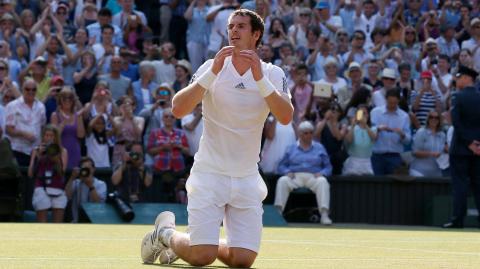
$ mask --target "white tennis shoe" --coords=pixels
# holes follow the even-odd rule
[[[142,261],[147,264],[153,264],[158,259],[161,264],[170,264],[177,260],[178,258],[171,248],[169,248],[165,242],[168,240],[172,233],[175,228],[175,217],[173,213],[168,211],[166,211],[159,214],[156,219],[155,224],[155,229],[147,233],[144,237],[142,241],[141,249],[141,253]]]

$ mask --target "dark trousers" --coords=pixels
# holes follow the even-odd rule
[[[375,175],[386,175],[393,174],[395,170],[396,169],[401,166],[402,162],[402,161],[401,157],[399,153],[373,153],[371,158],[372,166]]]
[[[28,167],[30,163],[30,155],[28,155],[24,153],[16,151],[13,151],[13,153],[16,159],[19,166],[24,166]]]
[[[469,183],[472,187],[472,192],[474,196],[477,209],[480,209],[480,156],[474,156],[450,155],[450,164],[452,183],[453,207],[453,216],[452,220],[458,224],[462,224],[467,210],[467,200]]]

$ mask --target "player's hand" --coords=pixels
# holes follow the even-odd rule
[[[260,59],[255,51],[251,50],[243,50],[238,53],[240,57],[248,62],[252,72],[253,77],[255,81],[262,79],[263,75],[261,67],[261,63]]]
[[[232,46],[225,46],[218,52],[217,53],[214,58],[213,64],[211,69],[214,74],[216,75],[222,70],[224,63],[225,58],[232,55],[233,53],[234,47]]]

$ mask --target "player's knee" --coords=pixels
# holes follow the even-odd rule
[[[190,260],[190,264],[194,266],[204,266],[212,264],[216,259],[217,257],[217,253],[215,252],[208,252],[202,251],[204,252],[199,252],[193,255]]]
[[[229,263],[228,265],[231,267],[238,268],[250,268],[253,264],[255,260],[256,256],[256,253],[248,251],[242,251],[244,250],[238,251],[234,251],[234,250],[230,252]]]

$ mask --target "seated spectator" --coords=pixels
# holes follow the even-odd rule
[[[87,156],[95,163],[97,168],[110,168],[111,166],[110,158],[109,153],[109,145],[108,141],[112,138],[113,134],[113,129],[107,129],[107,122],[113,122],[112,114],[105,114],[101,113],[103,114],[98,114],[90,120],[88,124],[87,131],[87,135],[85,141],[87,152]]]
[[[373,170],[375,175],[385,175],[394,173],[396,169],[402,165],[402,160],[400,155],[404,150],[404,146],[409,144],[411,140],[410,122],[408,114],[398,107],[400,96],[398,89],[389,89],[386,94],[386,105],[374,108],[371,112],[371,116],[372,126],[377,128],[378,136],[373,147],[372,162]]]
[[[287,149],[290,145],[295,143],[296,137],[294,128],[291,123],[284,125],[279,123],[271,114],[267,119],[265,123],[264,132],[265,139],[264,144],[262,148],[261,155],[261,161],[258,163],[263,173],[267,173],[274,174],[277,172],[278,165],[281,159],[284,155]]]
[[[95,169],[95,163],[90,157],[82,157],[77,167],[74,168],[68,181],[65,188],[65,192],[68,199],[71,200],[72,218],[72,222],[78,222],[79,218],[79,209],[83,203],[91,202],[98,203],[102,203],[106,201],[107,193],[107,187],[105,182],[94,177]]]
[[[151,108],[154,102],[153,97],[153,92],[159,85],[154,82],[155,72],[155,68],[153,64],[149,61],[142,61],[139,68],[140,70],[140,80],[136,81],[132,83],[133,94],[136,100],[137,105],[135,111],[135,115],[137,115],[145,108]]]
[[[113,34],[113,43],[117,46],[123,46],[122,30],[116,25],[112,23],[112,13],[110,9],[106,8],[101,8],[98,12],[97,19],[98,17],[98,22],[95,22],[87,26],[86,26],[90,37],[94,39],[94,44],[100,43],[102,38],[103,27],[108,26],[113,28],[112,36]]]
[[[413,147],[412,151],[414,158],[410,165],[410,175],[417,177],[438,177],[442,176],[442,171],[437,162],[437,158],[439,158],[441,154],[447,152],[446,136],[441,127],[441,123],[440,114],[435,111],[429,111],[425,127],[420,128],[415,134],[413,138]]]
[[[189,155],[189,147],[185,133],[180,129],[175,128],[175,119],[169,107],[163,111],[163,128],[152,130],[149,136],[147,149],[149,154],[153,157],[154,161],[153,166],[153,171],[156,173],[160,173],[161,181],[164,186],[164,191],[167,196],[168,201],[172,202],[174,198],[174,189],[176,185],[176,180],[184,176],[186,167],[184,155]]]
[[[332,102],[330,107],[324,115],[324,118],[316,124],[316,128],[314,134],[314,139],[320,142],[325,148],[328,154],[333,168],[332,173],[335,175],[341,174],[343,163],[346,158],[346,154],[345,150],[343,146],[343,140],[347,132],[347,126],[341,122],[343,116],[343,112],[341,108],[338,103]]]
[[[373,145],[377,137],[377,132],[376,128],[371,126],[368,110],[366,106],[360,106],[356,112],[356,116],[352,118],[352,123],[345,137],[345,141],[349,156],[343,166],[342,175],[373,175],[373,170],[371,160]]]
[[[68,87],[64,87],[57,95],[57,110],[52,115],[51,121],[52,125],[56,126],[61,134],[62,146],[65,147],[68,153],[69,159],[67,166],[68,170],[77,166],[81,157],[81,141],[85,136],[85,131],[82,114],[77,111],[75,104],[77,99],[73,91]]]
[[[49,209],[52,209],[53,222],[59,223],[63,221],[64,217],[64,213],[67,203],[67,198],[64,191],[65,184],[64,175],[68,160],[68,154],[65,148],[61,147],[60,135],[58,130],[53,125],[46,125],[42,131],[41,140],[41,145],[35,148],[31,153],[31,158],[28,170],[28,176],[34,179],[34,191],[32,199],[32,204],[35,211],[38,222],[47,222],[47,214]]]
[[[134,101],[128,96],[124,96],[119,99],[120,105],[120,116],[114,117],[113,122],[114,131],[116,139],[112,157],[112,165],[115,167],[120,163],[125,151],[125,146],[134,142],[141,141],[141,137],[144,129],[144,125],[145,121],[142,117],[134,116],[133,111],[135,107]]]
[[[190,63],[186,60],[178,60],[175,66],[175,80],[172,86],[175,91],[176,92],[177,92],[184,88],[188,85],[191,78],[191,67]]]
[[[275,194],[275,200],[274,205],[282,212],[284,211],[290,192],[297,188],[306,187],[313,191],[316,195],[317,204],[321,215],[321,223],[325,225],[331,225],[333,221],[329,218],[330,198],[330,186],[326,178],[331,175],[332,169],[327,152],[324,147],[320,143],[313,141],[313,135],[314,127],[309,121],[304,121],[298,126],[299,138],[297,143],[290,145],[286,151],[278,166],[277,173],[284,176],[280,177],[277,183]]]
[[[345,79],[338,76],[339,64],[337,60],[333,57],[328,57],[325,62],[323,66],[325,71],[325,77],[319,81],[317,82],[320,83],[327,84],[332,86],[333,94],[337,94],[340,89],[347,86],[346,80]]]
[[[142,143],[135,142],[126,146],[125,151],[122,156],[122,159],[119,165],[114,168],[112,176],[112,182],[121,197],[125,200],[132,203],[137,202],[145,202],[145,198],[143,196],[145,188],[149,187],[152,183],[152,174],[149,168],[144,165],[144,157]]]
[[[35,81],[31,79],[27,79],[22,86],[23,95],[15,100],[8,103],[5,109],[6,129],[6,133],[11,143],[12,150],[19,166],[28,166],[30,162],[30,155],[33,149],[40,144],[41,130],[42,126],[46,123],[45,107],[35,96],[37,89],[37,85]]]

